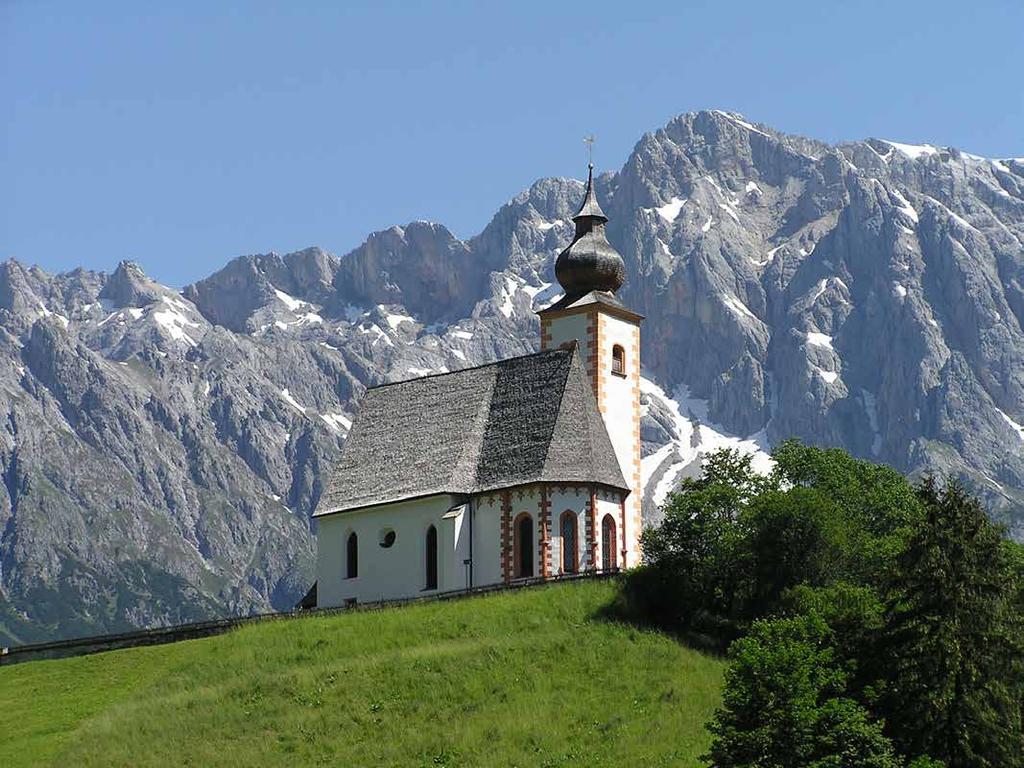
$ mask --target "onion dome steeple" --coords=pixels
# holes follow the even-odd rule
[[[568,296],[579,296],[595,290],[614,294],[623,284],[625,277],[625,266],[622,258],[606,238],[605,227],[608,219],[598,203],[593,181],[593,164],[590,163],[585,195],[580,207],[573,219],[576,229],[573,241],[558,257],[555,264],[556,277]]]

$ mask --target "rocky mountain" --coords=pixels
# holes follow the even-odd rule
[[[242,257],[180,292],[160,285],[127,261],[111,274],[78,270],[57,276],[8,260],[0,269],[0,642],[21,642],[226,614],[289,608],[310,585],[313,550],[309,516],[365,386],[529,352],[538,343],[535,310],[556,299],[552,260],[570,239],[582,182],[545,178],[506,203],[478,236],[464,242],[439,224],[419,222],[373,234],[358,248],[340,258],[320,250]],[[967,480],[1018,537],[1024,527],[1024,159],[985,159],[957,150],[872,139],[835,146],[774,131],[730,113],[713,111],[682,115],[639,141],[622,169],[597,179],[611,240],[627,261],[623,300],[647,316],[643,331],[645,515],[656,518],[657,505],[706,450],[729,444],[758,453],[789,436],[850,451],[909,473],[951,473]]]

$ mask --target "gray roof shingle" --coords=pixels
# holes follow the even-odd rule
[[[313,515],[318,516],[441,493],[464,494],[484,492],[538,481],[594,483],[628,490],[584,370],[578,349],[551,350],[477,367],[367,389],[339,460]]]

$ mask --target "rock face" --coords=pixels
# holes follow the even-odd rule
[[[108,274],[79,270],[54,276],[9,260],[0,269],[0,643],[29,641],[236,613],[290,608],[309,586],[314,549],[309,516],[365,386],[529,352],[536,347],[536,309],[556,299],[552,260],[571,239],[582,182],[546,178],[509,201],[478,236],[463,242],[441,225],[419,222],[379,232],[341,259],[320,250],[242,257],[180,292],[158,285],[131,262]],[[595,180],[611,241],[626,260],[627,279],[621,298],[647,317],[643,330],[645,515],[650,519],[679,478],[698,469],[700,453],[725,444],[759,452],[790,435],[890,464],[908,473],[950,473],[964,478],[1019,538],[1024,528],[1024,160],[991,160],[950,149],[874,140],[832,146],[751,124],[737,115],[713,111],[684,115],[640,140],[622,169]]]

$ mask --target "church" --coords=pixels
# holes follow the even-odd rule
[[[641,317],[615,297],[625,278],[624,261],[605,236],[606,217],[597,200],[591,164],[584,199],[575,217],[575,237],[556,259],[555,273],[565,295],[540,312],[541,351],[476,367],[377,386],[366,390],[340,458],[313,513],[318,525],[316,602],[319,607],[392,600],[585,572],[611,572],[638,564],[641,524],[639,358]]]

